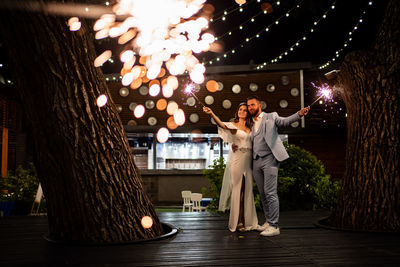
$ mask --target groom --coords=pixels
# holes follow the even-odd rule
[[[279,202],[277,192],[277,182],[278,170],[280,162],[288,158],[289,156],[280,138],[279,139],[277,128],[283,126],[288,126],[308,113],[310,107],[303,108],[294,114],[288,117],[279,117],[276,112],[268,113],[262,112],[260,100],[255,96],[247,98],[248,111],[252,117],[254,122],[251,135],[253,150],[253,176],[256,182],[260,195],[263,209],[266,221],[263,225],[258,227],[257,230],[261,231],[260,235],[267,236],[272,236],[279,235],[280,231],[278,226],[279,212]]]

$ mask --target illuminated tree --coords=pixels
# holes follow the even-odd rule
[[[400,2],[396,0],[390,0],[387,6],[384,18],[374,45],[370,50],[354,52],[347,55],[339,73],[337,86],[342,87],[342,94],[347,110],[347,138],[346,169],[343,181],[343,185],[336,212],[330,217],[330,223],[343,228],[386,231],[400,231],[400,179],[399,175],[400,163],[400,65]]]
[[[65,18],[36,13],[8,10],[0,10],[0,33],[9,57],[13,79],[32,130],[32,136],[35,149],[35,161],[47,203],[50,238],[57,240],[93,243],[110,243],[152,238],[162,234],[162,228],[152,205],[144,190],[116,109],[109,96],[104,77],[100,70],[93,66],[95,55],[92,35],[85,23],[79,31],[71,32],[68,28]],[[146,230],[141,224],[141,219],[145,216],[153,217],[153,226]],[[97,106],[96,100],[102,93],[108,97],[108,103],[102,107]]]

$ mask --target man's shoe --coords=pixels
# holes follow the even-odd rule
[[[264,231],[270,227],[271,227],[268,222],[265,222],[264,224],[260,226],[261,225],[257,225],[256,230],[261,232]]]
[[[260,233],[260,235],[265,236],[275,236],[280,234],[280,229],[278,228],[272,227],[268,227],[267,229]]]

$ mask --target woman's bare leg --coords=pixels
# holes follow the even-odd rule
[[[244,198],[245,182],[245,178],[243,174],[241,187],[240,194],[240,205],[239,212],[238,225],[238,229],[239,231],[243,231],[244,229]]]

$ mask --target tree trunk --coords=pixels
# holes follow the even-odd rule
[[[399,141],[400,131],[400,0],[391,0],[387,7],[384,20],[381,26],[375,46],[368,51],[354,52],[347,55],[341,67],[337,86],[342,89],[341,93],[347,109],[347,132],[346,169],[343,181],[342,190],[338,203],[337,209],[330,218],[330,223],[338,227],[362,230],[385,231],[400,231],[400,180],[399,176],[400,162],[400,145]]]
[[[140,176],[134,162],[122,125],[115,107],[110,98],[103,74],[93,66],[95,55],[92,34],[84,22],[78,32],[69,31],[66,18],[47,16],[39,13],[13,12],[3,10],[0,16],[1,25],[0,30],[3,42],[7,47],[15,84],[19,92],[25,113],[32,126],[32,131],[36,153],[36,165],[47,203],[50,238],[57,240],[93,243],[110,243],[152,238],[162,234],[162,227],[151,203],[143,188]],[[153,220],[153,226],[147,230],[140,224],[143,216],[150,216]],[[96,104],[96,98],[102,94],[106,94],[109,102],[100,109]]]

